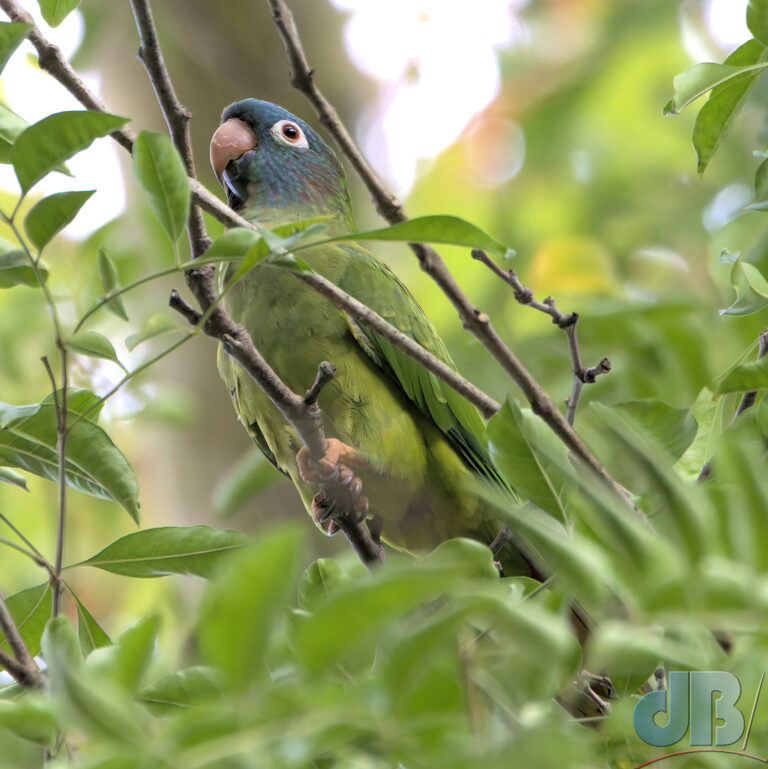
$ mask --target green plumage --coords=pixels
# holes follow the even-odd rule
[[[452,536],[469,536],[489,542],[494,533],[494,523],[485,519],[482,503],[473,491],[478,476],[499,481],[485,448],[483,421],[473,405],[384,339],[348,317],[283,267],[261,262],[234,286],[225,302],[234,319],[245,325],[263,356],[291,389],[302,393],[312,383],[321,360],[335,363],[337,374],[319,396],[327,434],[355,448],[371,466],[358,471],[372,513],[383,518],[383,538],[397,547],[423,551]],[[225,111],[223,121],[235,117],[251,126],[257,141],[255,148],[229,163],[223,175],[231,205],[247,219],[271,227],[330,213],[329,231],[339,233],[354,230],[344,174],[331,150],[309,126],[275,105],[251,99],[234,104]],[[323,244],[302,251],[301,257],[311,268],[375,311],[450,366],[454,366],[441,339],[410,292],[388,268],[360,245],[349,243]],[[292,478],[307,507],[318,489],[301,481],[295,456],[302,444],[260,388],[221,351],[218,364],[242,422],[269,459]],[[287,119],[300,128],[309,146],[297,148],[274,134],[273,126]]]

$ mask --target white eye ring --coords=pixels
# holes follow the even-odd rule
[[[309,146],[305,134],[299,125],[295,121],[285,119],[277,122],[271,127],[270,131],[277,139],[291,147],[298,148],[306,148]]]

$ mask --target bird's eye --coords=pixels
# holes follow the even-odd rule
[[[297,148],[304,148],[308,147],[308,142],[304,133],[300,126],[291,120],[280,120],[272,126],[271,133],[280,141],[290,146]]]

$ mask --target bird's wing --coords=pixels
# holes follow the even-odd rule
[[[396,382],[405,394],[445,435],[470,468],[508,490],[508,485],[494,468],[485,445],[483,420],[476,407],[462,396],[384,338],[353,319],[348,318],[352,334],[365,353]],[[444,343],[416,300],[404,285],[387,266],[357,244],[337,245],[349,255],[346,268],[336,282],[339,287],[367,306],[449,366],[456,368]]]

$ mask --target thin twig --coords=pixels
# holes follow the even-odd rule
[[[517,302],[530,307],[551,317],[552,323],[558,326],[565,334],[567,339],[573,375],[571,394],[566,400],[566,422],[573,425],[578,404],[584,384],[594,383],[597,376],[608,373],[611,369],[610,361],[605,357],[596,366],[589,368],[584,367],[581,360],[577,334],[579,316],[576,312],[564,313],[558,308],[554,299],[550,296],[541,301],[536,300],[532,290],[521,283],[514,269],[504,270],[495,263],[484,251],[477,249],[471,252],[473,258],[483,263],[498,277],[510,286]]]
[[[22,541],[34,555],[36,561],[48,571],[50,576],[54,576],[54,567],[22,532],[4,515],[0,512],[0,520],[8,526]]]
[[[544,420],[575,456],[579,459],[605,484],[622,499],[635,509],[624,488],[616,482],[584,443],[549,396],[507,346],[493,327],[487,314],[476,308],[458,285],[440,255],[432,247],[422,244],[410,244],[419,261],[421,267],[438,285],[457,311],[464,328],[477,337],[521,389],[533,411]],[[277,29],[283,41],[291,68],[291,83],[307,97],[314,107],[320,121],[333,137],[340,149],[353,165],[368,189],[379,213],[390,223],[397,223],[408,219],[401,204],[385,187],[364,159],[336,112],[314,83],[313,74],[299,36],[294,17],[284,0],[267,0]]]
[[[240,364],[268,396],[295,430],[313,458],[320,460],[327,450],[321,412],[316,402],[309,402],[291,391],[266,362],[257,349],[244,326],[235,323],[219,302],[214,279],[214,267],[210,265],[187,270],[185,274],[188,284],[206,318],[202,323],[203,332],[219,340],[226,353]],[[141,42],[140,55],[154,89],[175,145],[186,164],[189,177],[194,180],[191,144],[188,127],[189,113],[177,98],[162,56],[148,0],[131,0]],[[363,562],[370,565],[383,560],[383,548],[365,523],[359,520],[348,491],[337,488],[332,491],[339,512],[336,520]],[[211,246],[199,208],[193,202],[187,227],[193,259],[199,257]],[[188,321],[199,324],[203,319],[176,294],[171,297],[172,306],[180,310]],[[323,385],[330,377],[322,377]]]
[[[62,372],[62,387],[59,391],[53,371],[46,356],[41,358],[51,383],[55,410],[57,419],[58,494],[56,550],[52,586],[52,617],[56,617],[61,609],[63,556],[66,510],[66,450],[67,428],[67,359],[66,350],[62,344],[60,353]]]

